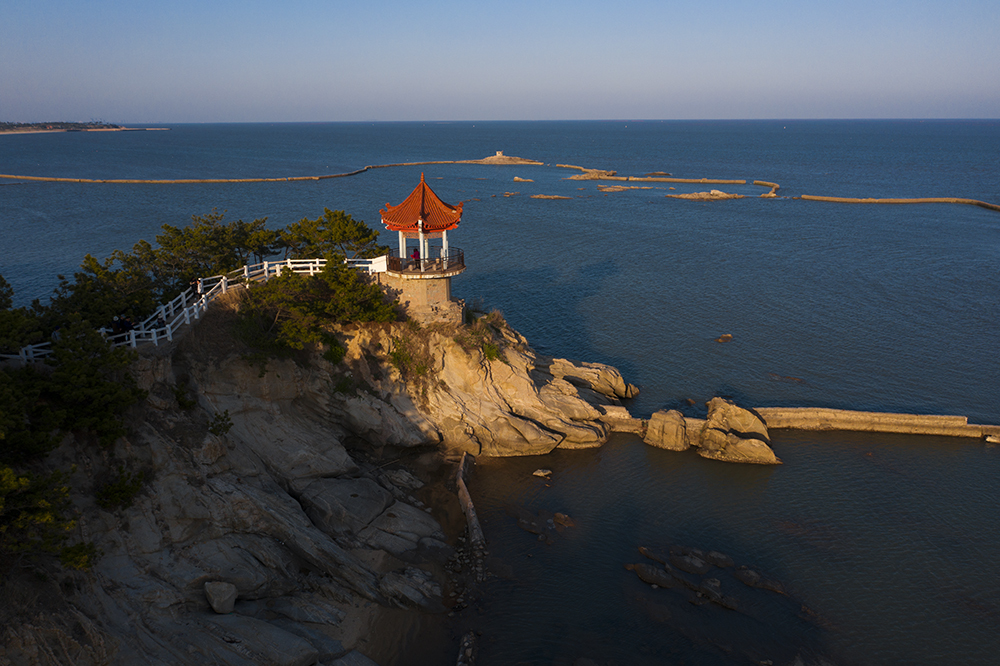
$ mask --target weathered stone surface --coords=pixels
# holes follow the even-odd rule
[[[296,622],[306,622],[327,625],[339,625],[344,617],[344,612],[330,603],[322,597],[314,594],[300,592],[294,595],[244,601],[237,602],[234,609],[240,614],[270,621],[280,618]]]
[[[437,521],[427,513],[408,504],[397,501],[386,509],[365,528],[358,533],[358,537],[371,547],[385,550],[397,556],[419,548],[421,540],[426,538],[441,542],[441,546],[445,548],[443,531]]]
[[[238,595],[238,591],[235,585],[227,582],[215,581],[217,582],[205,582],[204,587],[205,595],[210,605],[215,612],[221,614],[226,614],[232,612]]]
[[[685,419],[681,412],[674,410],[665,411],[661,410],[654,413],[648,422],[646,435],[643,441],[647,444],[659,448],[676,451],[686,450],[691,446],[687,436]]]
[[[242,598],[249,599],[286,593],[294,588],[294,564],[289,552],[270,538],[256,535],[229,535],[192,545],[179,550],[186,560],[204,573],[193,579],[195,583],[221,579],[235,586]],[[171,574],[164,572],[167,578],[172,579]]]
[[[618,404],[618,398],[635,396],[636,388],[626,384],[616,369],[600,364],[580,364],[538,355],[528,347],[526,340],[500,321],[493,321],[488,327],[501,356],[487,359],[479,349],[467,343],[465,347],[456,340],[466,334],[461,330],[424,333],[427,342],[426,375],[434,379],[420,386],[419,400],[415,391],[410,397],[421,406],[405,413],[409,422],[420,416],[450,449],[479,455],[500,456],[545,454],[557,447],[580,448],[599,446],[607,439],[610,429],[599,406]],[[358,373],[390,395],[406,394],[400,373],[391,365],[387,377],[377,378],[370,368],[362,367],[362,361],[372,356],[372,349],[392,349],[393,340],[413,336],[404,326],[394,324],[385,329],[355,330],[348,343],[347,361],[358,366]],[[376,420],[374,412],[369,414],[372,428]]]
[[[732,402],[723,398],[715,397],[708,404],[707,427],[734,433],[742,437],[753,436],[766,442],[770,441],[766,425],[759,417],[749,410],[739,407]]]
[[[599,393],[610,397],[625,398],[631,398],[638,395],[638,390],[635,386],[625,382],[620,372],[615,368],[606,364],[585,362],[576,363],[563,359],[554,358],[550,360],[539,358],[538,368],[542,369],[547,362],[547,370],[552,376],[565,379],[574,384],[587,387]]]
[[[307,641],[270,623],[252,618],[235,615],[216,616],[206,617],[206,627],[232,647],[234,651],[248,658],[253,663],[267,663],[276,666],[310,666],[316,663],[320,653]]]
[[[327,534],[336,535],[349,532],[358,533],[385,510],[394,501],[392,494],[368,478],[351,479],[339,478],[315,480],[302,492],[299,499],[313,523]]]
[[[319,662],[326,662],[344,656],[347,652],[340,641],[331,638],[323,633],[311,629],[300,623],[283,618],[279,618],[269,621],[274,625],[287,632],[295,635],[307,641],[318,653]]]
[[[442,594],[440,585],[434,581],[430,574],[416,567],[407,567],[404,572],[390,572],[382,577],[381,586],[381,591],[387,598],[391,599],[404,606],[415,606],[436,612],[445,610],[441,602]]]

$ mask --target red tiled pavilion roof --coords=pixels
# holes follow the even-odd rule
[[[442,201],[425,182],[422,173],[420,183],[404,201],[394,207],[386,202],[386,209],[380,211],[383,222],[390,231],[418,232],[418,220],[422,219],[424,233],[432,233],[455,229],[460,221],[463,203],[453,206]]]

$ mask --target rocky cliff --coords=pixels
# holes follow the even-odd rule
[[[75,464],[80,538],[94,542],[101,554],[91,571],[71,574],[53,567],[49,581],[8,580],[4,594],[20,600],[8,605],[1,663],[297,664],[364,663],[364,653],[378,661],[395,638],[391,631],[372,637],[377,615],[391,608],[443,613],[462,580],[444,573],[457,567],[454,550],[461,532],[458,503],[445,484],[449,455],[465,451],[481,455],[521,455],[601,445],[621,410],[618,400],[636,394],[613,367],[541,357],[497,316],[485,317],[471,325],[421,328],[408,323],[350,326],[336,332],[347,351],[342,361],[331,363],[314,350],[293,359],[262,359],[237,348],[226,333],[231,313],[219,306],[173,346],[145,349],[134,370],[150,398],[131,415],[130,434],[108,452],[68,439],[51,460],[66,469]],[[145,473],[145,484],[128,506],[106,511],[97,505],[92,493],[121,467]]]

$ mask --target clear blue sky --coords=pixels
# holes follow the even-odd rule
[[[885,0],[736,2],[723,0],[610,2],[539,0],[401,2],[397,0],[238,0],[5,0],[0,7],[0,121],[91,120],[126,123],[181,122],[689,118],[1000,118],[1000,0]]]

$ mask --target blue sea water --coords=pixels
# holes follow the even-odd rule
[[[540,352],[614,364],[643,392],[628,406],[638,416],[723,394],[749,406],[815,406],[968,415],[972,422],[1000,423],[1000,213],[965,205],[849,205],[796,200],[802,194],[854,197],[960,197],[1000,203],[1000,121],[610,121],[571,122],[177,125],[163,132],[79,133],[0,136],[0,173],[59,177],[156,179],[286,177],[350,172],[367,165],[481,158],[499,151],[544,162],[544,166],[428,165],[377,169],[344,179],[250,184],[125,185],[0,181],[0,227],[6,241],[0,272],[14,287],[19,304],[50,294],[59,273],[71,273],[86,253],[101,257],[218,207],[231,219],[267,218],[275,227],[340,208],[377,228],[380,207],[406,197],[424,172],[435,191],[448,202],[465,201],[463,222],[449,240],[465,251],[468,270],[453,281],[453,295],[500,309]],[[854,663],[932,663],[956,654],[969,663],[986,663],[999,650],[1000,584],[988,568],[1000,550],[995,524],[1000,450],[949,439],[781,435],[774,447],[787,464],[777,469],[743,468],[650,450],[625,437],[597,452],[567,452],[543,464],[558,469],[551,488],[532,486],[536,461],[489,461],[476,489],[495,553],[513,568],[513,584],[492,594],[495,643],[483,648],[489,663],[531,662],[531,650],[547,645],[543,661],[572,663],[569,645],[635,647],[617,661],[739,663],[750,652],[787,644]],[[768,628],[787,639],[759,646],[746,626],[672,610],[669,637],[638,650],[650,627],[638,621],[656,600],[638,598],[633,574],[604,564],[629,560],[624,549],[655,541],[723,550],[779,573],[823,622],[806,622],[793,613]],[[588,536],[529,557],[504,507],[513,504],[579,514]],[[682,178],[746,179],[746,185],[623,183],[640,189],[603,192],[596,182],[566,180],[574,172],[559,163],[614,170],[623,176],[665,171]],[[714,188],[746,195],[737,201],[691,202],[663,196]],[[731,653],[703,647],[721,642],[707,627],[728,627],[739,644]],[[778,199],[760,199],[755,179],[780,183]],[[571,606],[573,618],[550,626],[539,621]],[[537,577],[520,565],[549,563]]]

